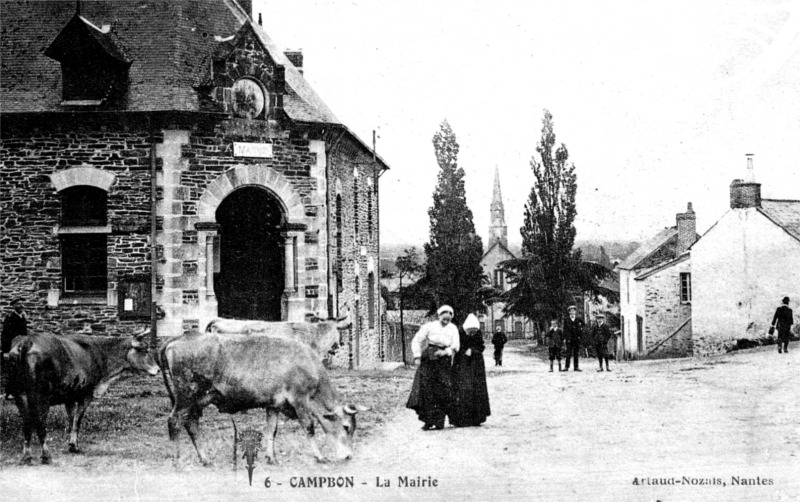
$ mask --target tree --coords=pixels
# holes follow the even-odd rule
[[[416,249],[414,247],[405,249],[403,254],[397,257],[395,262],[397,271],[394,273],[399,280],[398,292],[399,296],[400,324],[402,359],[405,365],[406,357],[406,343],[403,314],[404,306],[404,294],[403,279],[411,277],[418,276],[425,268],[420,264]]]
[[[541,137],[536,149],[539,159],[534,156],[530,162],[535,180],[525,207],[524,223],[521,229],[522,243],[522,258],[502,262],[501,267],[507,272],[509,282],[515,285],[503,295],[506,313],[521,315],[541,322],[562,315],[569,304],[573,303],[575,294],[582,296],[584,291],[597,292],[598,282],[609,274],[608,270],[598,264],[583,262],[580,249],[573,249],[576,234],[574,223],[577,212],[576,206],[577,178],[574,164],[568,162],[569,157],[567,148],[563,143],[557,148],[551,113],[545,109]]]
[[[425,246],[426,263],[425,281],[434,301],[431,311],[438,305],[447,304],[453,307],[455,314],[454,321],[459,324],[470,313],[483,310],[477,291],[482,287],[483,270],[481,264],[483,249],[481,238],[476,234],[471,210],[467,206],[464,182],[465,172],[458,166],[457,159],[459,148],[455,135],[445,119],[433,138],[434,151],[440,168],[436,188],[433,195],[433,206],[429,209],[430,225],[430,240]]]

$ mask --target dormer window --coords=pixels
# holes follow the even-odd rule
[[[80,15],[79,8],[73,17],[65,26],[47,49],[45,55],[61,63],[62,73],[62,106],[98,106],[107,102],[123,92],[127,81],[127,75],[130,61],[113,36],[109,24],[99,27]]]

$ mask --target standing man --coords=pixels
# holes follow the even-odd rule
[[[568,307],[569,316],[564,323],[563,331],[566,342],[566,359],[564,371],[569,371],[570,365],[570,358],[572,357],[574,361],[574,371],[578,372],[583,370],[579,370],[579,351],[584,328],[584,324],[582,320],[577,317],[577,308],[574,304]]]
[[[497,326],[491,342],[494,346],[494,357],[496,366],[502,366],[502,359],[504,346],[507,342],[507,336],[503,332],[501,326]]]
[[[548,346],[548,352],[550,364],[550,372],[554,372],[553,363],[554,359],[558,361],[559,372],[562,372],[561,359],[561,354],[563,342],[563,333],[561,329],[558,328],[558,319],[552,319],[550,322],[550,326],[545,336],[545,341]]]
[[[7,391],[6,387],[7,381],[7,358],[11,348],[13,339],[19,336],[27,336],[27,316],[24,311],[24,306],[21,299],[16,299],[11,302],[12,311],[3,319],[2,332],[0,335],[0,343],[2,355],[0,358],[0,387]]]
[[[16,299],[11,302],[12,311],[4,318],[3,323],[1,339],[2,349],[2,353],[4,357],[10,352],[13,339],[19,336],[27,336],[27,316],[24,311],[24,306],[21,299]]]
[[[607,349],[610,340],[614,335],[607,324],[605,324],[605,315],[601,313],[596,315],[596,323],[592,329],[592,338],[600,367],[598,370],[600,372],[604,371],[603,366],[603,361],[605,359],[606,371],[610,371],[609,362],[609,355]]]
[[[793,313],[791,308],[789,308],[790,298],[785,296],[782,301],[782,305],[778,307],[774,315],[772,323],[772,327],[778,329],[778,351],[779,353],[783,352],[788,353],[788,345],[791,335],[790,329],[793,324]]]
[[[411,341],[412,352],[417,369],[406,407],[416,411],[425,431],[443,429],[446,417],[451,411],[453,396],[451,373],[453,357],[460,347],[460,340],[458,328],[451,323],[454,313],[450,306],[444,305],[437,310],[438,320],[425,323]]]

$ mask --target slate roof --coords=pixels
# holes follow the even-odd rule
[[[107,45],[112,39],[124,49],[124,55],[130,62],[127,111],[199,111],[199,100],[193,85],[199,67],[219,43],[214,37],[230,37],[248,22],[273,59],[284,66],[288,93],[284,98],[284,109],[291,119],[300,122],[342,124],[260,26],[252,22],[234,0],[83,0],[81,4],[81,17],[89,24],[97,27],[111,24],[111,33],[107,36],[98,35],[98,41]],[[0,6],[3,18],[0,45],[0,111],[7,113],[62,111],[61,70],[58,62],[43,54],[75,14],[76,2],[47,0],[43,1],[3,0]]]
[[[512,259],[516,257],[509,249],[498,240],[493,244],[489,248],[482,256],[482,259],[488,256],[496,247],[500,249],[505,254],[511,257]]]
[[[648,266],[645,262],[651,256],[662,253],[672,246],[672,253],[667,259],[674,259],[674,247],[677,243],[677,227],[669,227],[664,229],[644,243],[626,258],[618,266],[619,269],[631,270]]]
[[[788,200],[762,199],[759,211],[794,238],[800,241],[800,200]]]

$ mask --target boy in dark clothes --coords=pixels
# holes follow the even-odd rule
[[[498,325],[492,339],[492,343],[495,348],[494,352],[495,366],[502,366],[502,358],[504,345],[507,343],[507,336],[503,332],[501,327]]]
[[[550,372],[553,372],[553,361],[557,359],[558,363],[559,371],[562,371],[561,362],[561,351],[563,343],[563,334],[562,330],[558,328],[558,319],[552,319],[550,323],[550,327],[545,335],[545,341],[548,347],[549,358],[550,362]]]

